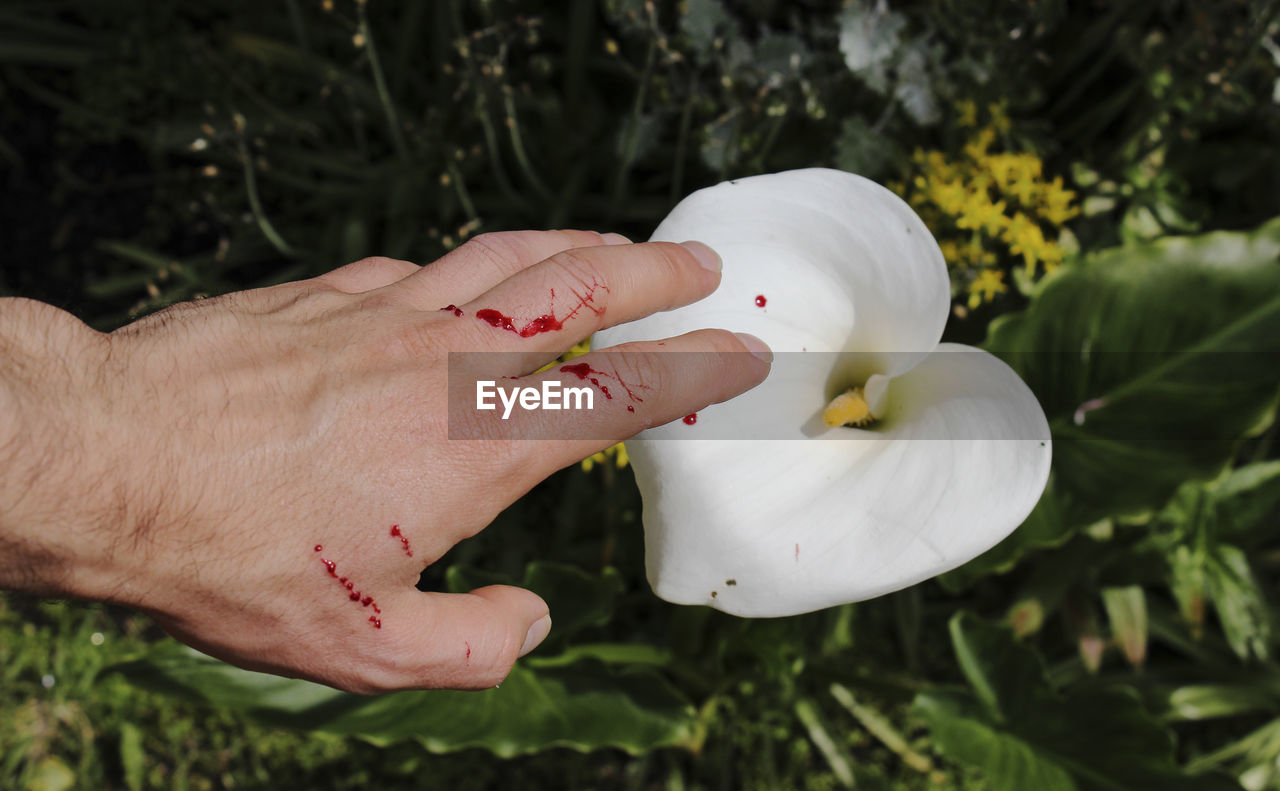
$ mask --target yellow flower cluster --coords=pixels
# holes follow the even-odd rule
[[[597,464],[605,464],[611,458],[617,469],[623,469],[628,465],[629,461],[624,442],[617,444],[582,460],[581,464],[582,470],[588,472]]]
[[[1064,249],[1054,240],[1064,224],[1079,213],[1074,191],[1065,189],[1061,177],[1046,180],[1041,159],[1035,153],[998,151],[996,142],[1007,137],[1011,124],[1001,104],[987,107],[988,122],[980,128],[976,103],[970,101],[957,104],[957,124],[970,131],[959,158],[949,158],[941,151],[916,150],[912,156],[913,176],[906,184],[889,185],[907,199],[934,232],[952,272],[955,288],[967,293],[970,309],[1009,290],[1004,280],[1006,262],[1020,257],[1027,282],[1056,268],[1063,261]]]

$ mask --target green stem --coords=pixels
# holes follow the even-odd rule
[[[523,200],[511,183],[503,165],[496,131],[489,113],[487,102],[482,92],[477,92],[477,115],[481,124],[493,176],[501,191],[510,199],[523,204]]]
[[[518,164],[526,178],[537,193],[544,198],[549,198],[551,193],[534,169],[531,161],[524,146],[516,115],[512,89],[508,86],[503,86],[504,106],[506,113],[506,123],[513,150]]]
[[[301,10],[296,0],[286,0],[287,9],[298,45],[301,50],[309,53],[310,49],[309,39]]]
[[[446,165],[452,184],[464,211],[469,221],[479,221],[479,217],[469,193],[465,185],[461,171],[452,157],[448,157]]]
[[[672,206],[683,197],[683,182],[688,141],[690,132],[697,85],[697,68],[692,68],[689,77],[688,93],[682,109],[678,130],[670,196]]]
[[[363,35],[365,47],[374,79],[378,97],[387,121],[398,157],[406,163],[409,159],[409,154],[395,107],[390,94],[385,76],[371,32],[365,3],[358,2],[359,31]]]
[[[288,257],[294,257],[296,254],[293,248],[286,242],[266,216],[261,203],[257,187],[256,177],[250,153],[246,144],[244,134],[240,133],[237,138],[237,149],[242,162],[246,185],[246,189],[251,211],[261,232],[277,251]]]
[[[644,69],[640,78],[632,109],[627,137],[616,175],[611,206],[611,216],[616,215],[621,203],[626,188],[630,170],[638,143],[640,119],[647,96],[647,88],[656,60],[657,46],[656,37],[650,40]]]
[[[754,161],[754,169],[763,172],[765,169],[765,161],[768,155],[774,146],[785,123],[786,119],[786,113],[775,118],[767,135],[765,140],[757,154]]]

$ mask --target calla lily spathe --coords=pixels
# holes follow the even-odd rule
[[[675,423],[649,430],[627,444],[643,500],[647,572],[656,594],[673,603],[709,605],[742,616],[786,616],[882,595],[954,568],[998,543],[1027,517],[1045,487],[1052,455],[1045,413],[1024,383],[1000,359],[971,347],[939,343],[950,307],[950,283],[941,252],[925,225],[902,200],[874,182],[842,171],[811,169],[739,179],[697,192],[680,203],[655,231],[653,241],[706,241],[724,260],[722,283],[715,294],[695,304],[597,334],[596,347],[714,327],[750,332],[765,340],[775,352],[774,368],[764,386],[701,412],[695,425]],[[826,428],[820,417],[828,399],[852,385],[861,386],[877,422],[867,428]]]

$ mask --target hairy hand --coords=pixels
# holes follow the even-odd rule
[[[44,496],[95,504],[85,526],[54,524],[13,544],[57,562],[64,573],[25,588],[96,598],[145,609],[174,637],[244,667],[313,679],[358,693],[426,687],[479,688],[495,685],[551,628],[546,604],[530,591],[498,585],[455,595],[417,591],[419,573],[549,474],[649,425],[664,423],[755,386],[768,374],[768,352],[754,339],[714,329],[665,340],[665,351],[697,351],[718,362],[672,377],[651,342],[582,357],[592,370],[662,383],[635,401],[611,400],[591,412],[599,440],[450,440],[447,407],[449,351],[506,351],[521,364],[505,375],[526,376],[598,329],[698,300],[719,285],[718,258],[702,245],[638,244],[585,231],[485,234],[426,267],[384,258],[365,259],[315,279],[178,305],[104,336],[93,335],[48,398],[79,400],[55,412],[29,402],[27,412],[72,421],[49,446],[81,457],[58,459]],[[56,505],[8,509],[30,525],[60,511]],[[40,499],[42,484],[32,472],[33,497]]]

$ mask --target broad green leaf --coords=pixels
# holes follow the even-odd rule
[[[1039,755],[1035,747],[1018,736],[996,728],[975,705],[973,699],[963,693],[938,691],[920,695],[915,702],[915,710],[928,724],[934,743],[940,752],[949,759],[981,768],[996,791],[1022,791],[1027,788],[1042,791],[1074,791],[1078,788],[1065,768],[1056,762]]]
[[[600,643],[568,646],[562,653],[554,656],[546,657],[534,654],[522,660],[529,667],[537,669],[567,666],[585,659],[592,659],[606,664],[635,666],[648,665],[660,667],[669,664],[673,658],[671,652],[648,644],[638,643]]]
[[[928,724],[935,745],[945,757],[981,768],[996,791],[1149,791],[1222,791],[1240,788],[1228,779],[1209,775],[1192,776],[1182,772],[1174,762],[1172,735],[1144,710],[1137,695],[1128,687],[1082,687],[1059,694],[1050,688],[1036,654],[1016,642],[1009,632],[962,613],[951,619],[951,637],[962,670],[972,690],[935,690],[917,695],[915,710]]]
[[[296,721],[305,723],[307,719],[318,712],[330,713],[359,705],[361,698],[318,684],[240,669],[172,641],[157,643],[143,658],[107,667],[104,672],[117,672],[136,685],[195,701],[227,708],[259,712],[264,720],[283,725]]]
[[[356,736],[381,745],[414,739],[432,752],[447,752],[474,746],[504,757],[530,753],[560,745],[584,751],[611,746],[636,754],[663,746],[691,745],[695,713],[689,702],[658,674],[647,668],[616,670],[591,660],[537,668],[520,663],[499,687],[478,692],[440,691],[401,692],[375,697],[352,696],[320,685],[238,669],[172,642],[165,642],[141,660],[108,668],[138,685],[217,705],[244,710],[264,721],[282,727]]]
[[[1239,439],[1263,426],[1273,413],[1280,387],[1280,276],[1280,219],[1249,233],[1221,232],[1104,250],[1044,281],[1026,311],[994,321],[985,346],[1013,366],[1041,400],[1055,435],[1055,483],[1076,524],[1123,512],[1137,512],[1161,506],[1185,480],[1213,478],[1221,471]]]
[[[1018,718],[1033,713],[1038,706],[1035,696],[1047,694],[1048,690],[1040,660],[1030,649],[1014,640],[1008,630],[987,624],[968,614],[962,613],[953,617],[949,624],[950,638],[961,670],[978,700],[985,708],[988,715],[998,719]]]

